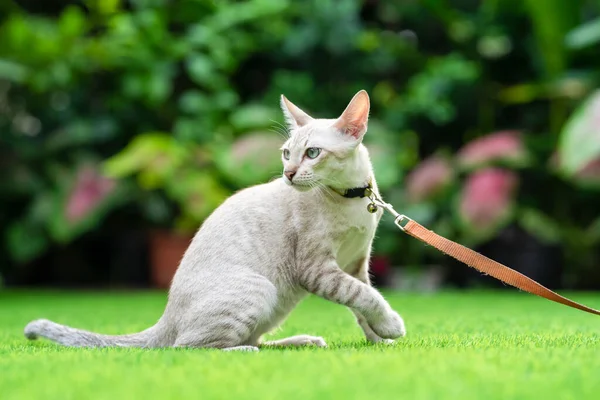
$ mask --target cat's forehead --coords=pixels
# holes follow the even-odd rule
[[[326,140],[330,140],[335,134],[332,126],[335,120],[326,120],[315,120],[308,124],[291,132],[291,136],[287,144],[291,147],[305,147],[316,141],[320,142]]]

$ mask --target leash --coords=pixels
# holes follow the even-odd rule
[[[583,305],[564,297],[540,284],[534,280],[506,266],[468,248],[450,240],[427,229],[407,216],[399,214],[391,205],[383,201],[370,187],[362,188],[364,195],[358,197],[367,197],[371,200],[366,209],[371,213],[376,212],[379,206],[393,215],[395,225],[403,232],[471,267],[485,274],[493,277],[507,284],[519,289],[555,302],[593,314],[600,315],[600,311]]]

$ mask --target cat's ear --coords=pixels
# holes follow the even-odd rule
[[[282,94],[280,104],[286,121],[291,130],[293,129],[301,127],[307,124],[314,119],[311,117],[298,107],[290,101]]]
[[[368,94],[365,90],[361,90],[354,96],[345,110],[334,124],[334,127],[338,129],[343,133],[352,137],[358,140],[361,140],[367,129],[369,111],[370,109],[370,102]]]

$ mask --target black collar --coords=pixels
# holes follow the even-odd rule
[[[365,186],[347,189],[340,191],[336,189],[331,189],[340,195],[345,198],[362,198],[369,197],[372,192],[372,186],[370,178],[369,181]]]
[[[355,188],[348,189],[341,193],[342,196],[346,198],[355,198],[359,197],[361,198],[368,197],[370,194],[371,190],[371,186],[369,184],[368,186]]]

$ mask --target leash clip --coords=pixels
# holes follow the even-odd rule
[[[406,229],[406,225],[413,220],[405,215],[399,215],[395,218],[394,223],[400,230],[405,231]]]
[[[376,207],[381,207],[388,212],[393,215],[394,219],[394,223],[398,228],[404,232],[406,229],[406,225],[413,220],[405,215],[400,214],[395,210],[391,204],[385,202],[371,190],[369,190],[368,197],[372,203],[369,204],[369,207],[375,206]],[[371,212],[371,210],[368,211]]]

